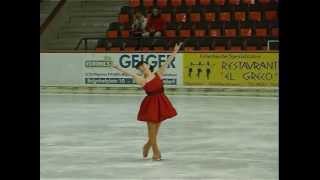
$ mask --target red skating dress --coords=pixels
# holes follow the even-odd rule
[[[156,122],[160,122],[169,118],[173,117],[177,115],[177,113],[175,109],[167,97],[164,93],[163,82],[159,75],[155,72],[155,76],[151,81],[147,82],[143,88],[145,91],[147,95],[143,100],[140,106],[140,110],[139,110],[137,119],[140,121]]]

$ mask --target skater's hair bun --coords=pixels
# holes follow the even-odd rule
[[[156,66],[153,66],[149,65],[149,69],[152,73],[154,71],[154,67]]]
[[[140,68],[138,67],[141,66],[144,62],[143,61],[139,61],[135,66],[136,69]]]
[[[144,64],[149,64],[143,61],[139,61],[136,65],[135,68],[138,69],[139,67],[140,66]],[[149,65],[149,69],[152,73],[154,70],[155,66],[153,66]]]

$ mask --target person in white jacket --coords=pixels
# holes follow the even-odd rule
[[[147,19],[141,12],[137,11],[133,16],[133,23],[131,27],[132,29],[132,35],[136,37],[141,37],[142,35],[142,34],[146,32]]]

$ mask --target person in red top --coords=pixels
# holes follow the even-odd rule
[[[153,72],[153,67],[142,61],[140,61],[135,67],[142,72],[143,76],[137,75],[136,73],[130,72],[114,64],[111,66],[123,73],[132,77],[135,81],[138,84],[144,89],[147,95],[143,100],[140,106],[137,118],[138,121],[146,122],[148,130],[148,139],[147,143],[143,147],[143,157],[145,160],[151,147],[153,151],[153,160],[161,160],[161,154],[157,142],[157,136],[161,122],[165,120],[173,117],[177,115],[177,113],[175,109],[172,105],[170,101],[164,93],[163,83],[163,79],[164,73],[167,67],[174,59],[182,44],[183,43],[178,43],[174,48],[172,55],[168,57],[164,64],[161,65],[159,69],[155,72]]]
[[[146,31],[148,31],[143,34],[144,37],[151,37],[149,36],[157,37],[161,37],[166,27],[166,23],[165,22],[162,18],[160,14],[158,9],[157,8],[153,8],[152,10],[152,14],[151,15],[148,19],[147,25],[146,27]]]

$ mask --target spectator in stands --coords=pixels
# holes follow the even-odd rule
[[[132,32],[133,36],[137,37],[141,37],[143,33],[145,33],[146,32],[147,18],[145,17],[144,16],[141,12],[137,11],[133,16]]]
[[[152,13],[149,19],[148,20],[146,30],[148,31],[142,34],[144,35],[142,36],[147,37],[151,37],[149,36],[157,37],[161,37],[165,28],[166,23],[165,22],[162,18],[160,14],[158,9],[157,8],[153,8],[152,11]]]

